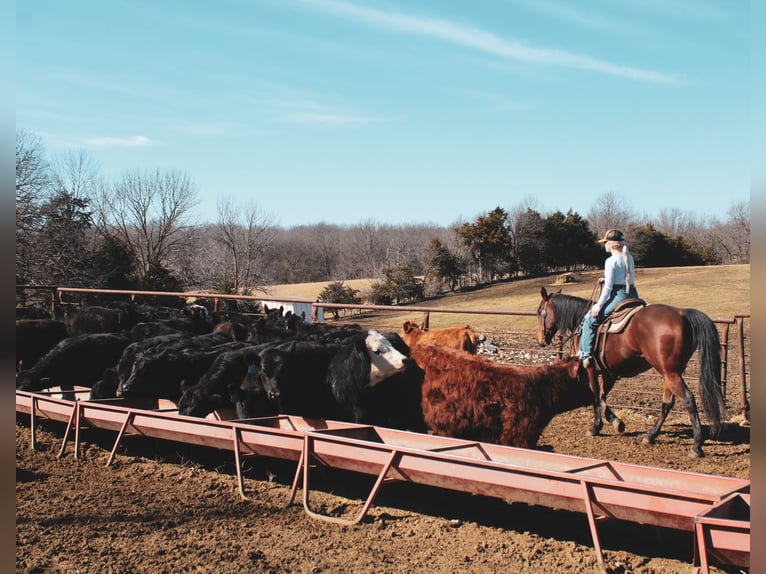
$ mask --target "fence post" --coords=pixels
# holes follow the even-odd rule
[[[742,406],[745,418],[749,422],[750,420],[750,407],[749,402],[747,399],[747,388],[745,362],[744,331],[744,317],[736,317],[739,358],[740,390],[741,390],[741,406]]]

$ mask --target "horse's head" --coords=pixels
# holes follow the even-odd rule
[[[541,293],[542,299],[537,309],[538,327],[536,338],[540,346],[545,346],[550,344],[554,336],[558,330],[552,298],[554,294],[548,294],[546,288],[541,286]]]

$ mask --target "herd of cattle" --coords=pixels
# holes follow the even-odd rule
[[[86,307],[69,311],[59,320],[47,318],[22,318],[17,310],[16,333],[16,389],[29,391],[80,386],[91,387],[90,400],[112,399],[116,397],[147,397],[174,401],[180,415],[204,417],[214,413],[231,413],[230,418],[244,419],[285,414],[355,422],[528,448],[535,446],[543,429],[555,414],[590,404],[594,401],[578,359],[572,358],[536,366],[500,365],[477,355],[476,332],[470,327],[427,330],[407,320],[399,333],[384,333],[355,326],[334,326],[324,323],[311,324],[282,309],[267,309],[259,317],[214,313],[198,303],[178,309],[130,303]]]

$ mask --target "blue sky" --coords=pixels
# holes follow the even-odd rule
[[[130,169],[173,169],[190,175],[201,198],[195,214],[200,221],[215,221],[217,197],[227,195],[242,203],[253,202],[282,226],[318,223],[434,223],[447,226],[499,207],[510,209],[532,198],[542,212],[574,210],[584,216],[607,191],[615,194],[641,215],[671,208],[723,218],[733,201],[749,200],[751,171],[749,2],[737,0],[382,0],[218,0],[214,1],[148,0],[43,0],[16,4],[16,126],[39,135],[51,157],[71,149],[87,149],[107,178],[116,179]]]

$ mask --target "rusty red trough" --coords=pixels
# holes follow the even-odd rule
[[[76,389],[74,394],[83,400],[65,400],[60,392],[16,392],[16,411],[30,415],[32,448],[35,444],[36,419],[44,418],[68,423],[59,455],[63,455],[70,434],[74,431],[74,456],[78,456],[79,432],[84,426],[114,431],[118,434],[107,464],[111,463],[124,436],[131,434],[234,451],[240,495],[245,496],[241,467],[242,456],[259,456],[298,461],[297,469],[290,493],[290,503],[294,500],[302,478],[304,510],[312,517],[347,524],[357,524],[366,514],[382,484],[393,481],[404,481],[586,514],[598,562],[603,569],[604,565],[597,524],[610,518],[695,532],[694,564],[697,571],[708,572],[709,563],[750,567],[750,480],[649,467],[395,430],[381,427],[326,420],[315,420],[289,415],[251,419],[196,418],[179,415],[174,404],[168,401],[86,400],[90,389]],[[358,516],[350,519],[319,514],[311,509],[309,471],[313,463],[378,477]]]

